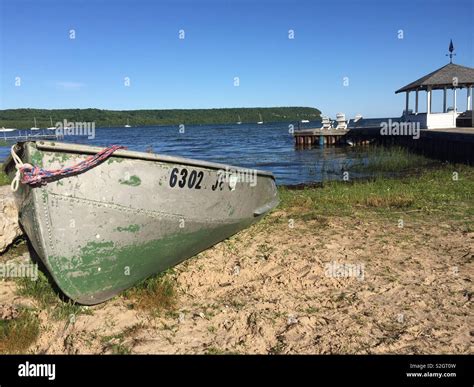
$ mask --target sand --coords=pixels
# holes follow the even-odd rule
[[[41,335],[37,343],[30,348],[31,353],[91,353],[190,354],[213,353],[266,354],[270,353],[309,354],[403,354],[472,353],[471,343],[473,320],[471,301],[472,289],[474,233],[470,233],[454,220],[440,223],[428,218],[414,217],[399,228],[398,222],[375,216],[319,218],[312,220],[291,219],[291,215],[279,210],[269,215],[263,223],[259,223],[176,267],[172,276],[178,290],[176,310],[153,317],[147,312],[130,309],[129,301],[122,296],[88,309],[92,315],[78,315],[74,323],[54,321],[46,311],[40,311]],[[0,284],[0,310],[23,305],[35,306],[35,301],[16,295],[16,282],[3,280]]]

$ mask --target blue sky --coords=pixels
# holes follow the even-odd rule
[[[446,53],[451,37],[456,48],[455,63],[474,67],[473,0],[340,1],[218,1],[68,0],[0,0],[0,108],[72,108],[139,109],[280,106],[313,106],[332,116],[340,110],[351,116],[361,112],[365,117],[399,116],[404,106],[404,95],[394,95],[395,90],[447,63]],[[179,30],[184,30],[185,38],[179,39]],[[75,30],[75,39],[70,39],[70,30]],[[289,39],[289,30],[294,30],[294,39]],[[125,77],[130,78],[130,87],[125,86]],[[239,77],[240,85],[234,86],[234,78]],[[399,39],[399,30],[403,30],[403,39]],[[20,76],[21,86],[14,85]]]

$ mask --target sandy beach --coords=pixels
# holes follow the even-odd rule
[[[285,191],[283,195],[283,203],[262,221],[176,267],[165,275],[166,280],[173,284],[175,295],[171,308],[156,311],[137,307],[137,300],[126,293],[100,305],[78,309],[68,318],[52,318],[54,308],[38,307],[38,299],[19,295],[19,281],[7,280],[0,281],[0,314],[7,318],[22,308],[29,308],[40,319],[39,337],[27,352],[36,353],[81,354],[85,353],[190,354],[270,354],[464,354],[472,352],[471,344],[473,315],[471,306],[474,244],[472,224],[472,201],[454,217],[434,208],[427,216],[423,209],[391,208],[387,213],[378,211],[385,204],[353,207],[348,215],[327,214],[303,191]],[[24,253],[15,260],[28,259],[28,253]]]

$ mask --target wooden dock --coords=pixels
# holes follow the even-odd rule
[[[301,147],[318,145],[340,145],[341,140],[344,138],[349,131],[350,130],[330,128],[332,129],[308,129],[295,131],[294,135],[295,141],[295,145]]]
[[[332,129],[328,130],[314,129],[295,131],[294,135],[295,145],[298,148],[302,148],[318,146],[337,146],[373,144],[388,146],[396,145],[405,147],[415,152],[420,153],[432,158],[440,159],[444,161],[467,163],[474,164],[474,127],[436,129],[421,129],[418,138],[408,135],[381,135],[381,127],[377,126],[372,127],[358,127],[347,130],[340,130]]]
[[[0,142],[8,144],[13,144],[19,142],[33,141],[48,140],[60,140],[65,137],[61,135],[57,135],[55,132],[49,133],[32,133],[26,130],[24,134],[22,134],[22,131],[17,131],[20,133],[17,135],[7,136],[5,131],[2,135],[4,136],[0,135]]]

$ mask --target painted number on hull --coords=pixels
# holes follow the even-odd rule
[[[185,168],[181,169],[175,168],[171,172],[169,184],[171,188],[177,186],[180,188],[201,189],[201,183],[204,176],[204,172],[200,171],[193,170],[189,171],[189,170]]]
[[[223,183],[224,183],[223,179],[222,179],[218,177],[218,178],[215,183],[211,186],[212,191],[214,191],[218,189],[221,191],[223,190]]]

